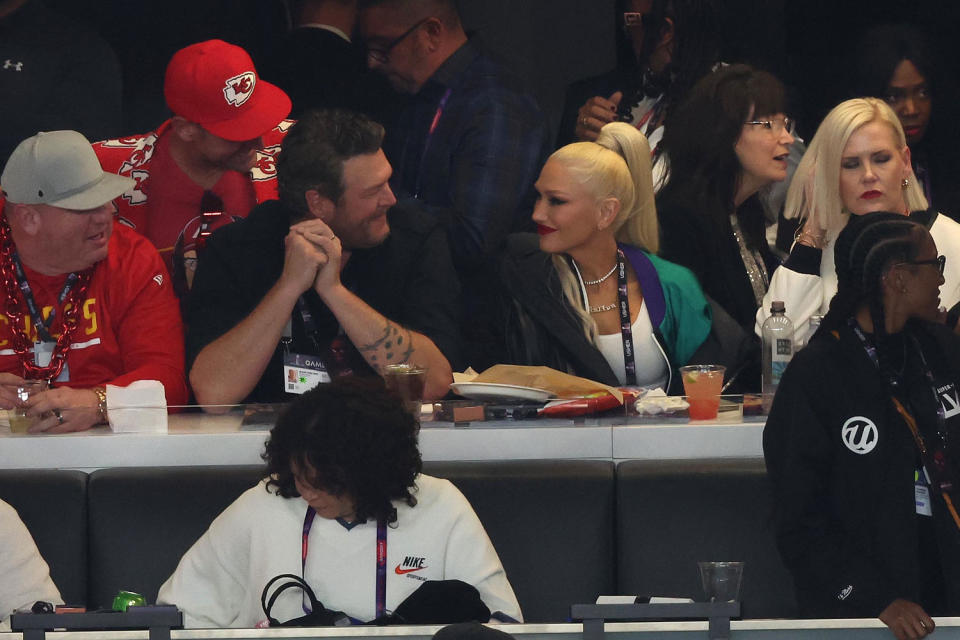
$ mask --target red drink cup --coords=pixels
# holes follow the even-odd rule
[[[718,365],[689,365],[680,368],[683,384],[689,407],[689,416],[691,420],[712,420],[717,418],[720,397],[725,367]]]

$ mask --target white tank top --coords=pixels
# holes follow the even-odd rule
[[[665,388],[668,378],[667,363],[653,335],[653,329],[644,299],[637,317],[632,326],[637,386]],[[598,347],[612,369],[621,385],[626,384],[622,335],[618,332],[614,334],[598,335]]]

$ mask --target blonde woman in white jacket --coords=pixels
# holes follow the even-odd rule
[[[784,216],[802,220],[788,260],[773,273],[763,304],[756,315],[756,331],[758,335],[773,301],[782,300],[795,329],[795,339],[806,343],[812,333],[809,324],[811,316],[825,314],[837,288],[834,260],[834,243],[850,216],[885,211],[909,215],[926,225],[941,253],[946,256],[945,283],[941,288],[941,305],[948,309],[960,302],[960,224],[930,209],[911,169],[910,153],[900,121],[887,103],[875,98],[858,98],[839,103],[823,120],[798,167],[788,192]]]

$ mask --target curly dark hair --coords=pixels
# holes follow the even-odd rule
[[[305,198],[306,191],[315,190],[325,197],[336,203],[343,194],[343,164],[352,157],[376,153],[381,147],[385,132],[383,126],[364,115],[343,109],[308,110],[288,132],[276,157],[276,164],[279,198],[288,206],[304,216],[310,211]]]
[[[357,520],[377,519],[390,524],[397,520],[396,510],[391,501],[399,500],[412,507],[417,504],[411,489],[423,466],[418,445],[419,424],[405,408],[399,396],[388,391],[381,379],[344,376],[319,386],[295,400],[282,415],[272,430],[263,455],[269,476],[266,489],[286,498],[298,497],[292,467],[311,468],[317,472],[309,481],[312,486],[337,496],[347,495],[354,501]]]

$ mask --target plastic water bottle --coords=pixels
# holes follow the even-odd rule
[[[773,301],[770,311],[771,315],[765,320],[762,326],[762,391],[767,402],[770,395],[774,394],[780,381],[782,375],[793,355],[793,325],[791,321],[785,314],[785,306],[783,301]]]
[[[822,323],[823,315],[813,315],[809,318],[806,335],[802,336],[795,336],[793,347],[794,354],[807,346],[813,336],[817,331]]]

